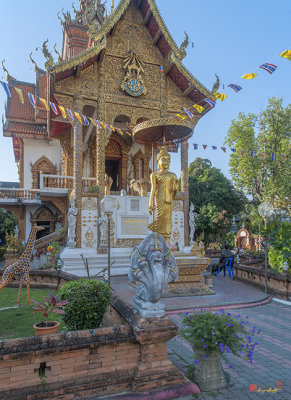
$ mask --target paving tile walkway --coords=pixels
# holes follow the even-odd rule
[[[262,330],[256,339],[259,344],[255,351],[253,365],[248,360],[230,355],[228,359],[228,363],[224,363],[225,370],[229,373],[231,384],[227,389],[214,392],[205,392],[195,396],[180,397],[179,400],[189,400],[195,398],[202,400],[212,399],[219,400],[249,400],[264,399],[291,400],[291,306],[272,301],[264,305],[256,306],[256,302],[266,299],[265,293],[247,284],[224,277],[213,277],[215,295],[171,298],[163,299],[168,315],[176,324],[180,325],[186,310],[199,306],[232,305],[234,309],[229,312],[239,314],[243,317],[248,316],[249,323]],[[188,365],[194,363],[193,351],[187,342],[181,336],[177,336],[168,342],[168,354],[173,363],[187,376],[188,372]],[[112,285],[118,294],[131,304],[136,290],[128,285],[128,277],[112,277]],[[250,384],[256,385],[263,390],[277,387],[278,381],[282,382],[282,390],[275,393],[269,392],[250,392]],[[238,304],[239,311],[234,308]],[[230,370],[228,364],[233,366]]]
[[[267,298],[264,292],[246,284],[226,277],[221,277],[213,276],[213,282],[215,295],[195,296],[168,298],[161,299],[165,305],[165,309],[170,312],[177,310],[194,308],[196,306],[206,306],[221,305],[243,303],[249,303],[259,301]],[[136,292],[134,288],[129,285],[127,276],[111,277],[111,285],[118,295],[131,304]]]

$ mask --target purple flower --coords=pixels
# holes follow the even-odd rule
[[[247,315],[246,318],[249,318]]]
[[[215,335],[215,332],[212,332],[212,335]]]
[[[202,338],[201,341],[204,342],[204,338]]]
[[[207,348],[207,345],[203,344],[205,345],[202,347]]]
[[[186,324],[185,329],[188,329],[190,327],[187,325]]]
[[[229,325],[227,324],[229,323],[225,322],[226,325]]]
[[[189,315],[189,312],[186,312],[186,315]]]
[[[205,355],[202,356],[204,360],[206,357]]]
[[[199,362],[199,360],[195,360],[195,363],[198,364]]]
[[[229,368],[232,368],[232,365],[230,363]]]
[[[238,336],[239,335],[235,334],[235,338],[238,338]]]

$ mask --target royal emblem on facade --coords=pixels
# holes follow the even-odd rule
[[[125,76],[123,81],[121,85],[121,89],[125,91],[130,95],[136,97],[142,94],[146,94],[147,91],[145,87],[141,76],[144,71],[142,63],[136,55],[135,53],[131,53],[125,60],[123,67],[125,71]]]

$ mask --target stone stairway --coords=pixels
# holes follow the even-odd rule
[[[88,276],[82,260],[81,253],[86,260],[87,257],[89,268],[90,276],[94,276],[108,266],[108,258],[107,254],[97,254],[96,249],[84,249],[70,248],[66,247],[62,252],[60,256],[62,263],[64,271],[68,273],[73,274],[77,276]],[[111,248],[111,276],[127,275],[130,264],[130,258],[132,249],[128,248]]]

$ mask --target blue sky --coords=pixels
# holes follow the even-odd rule
[[[197,157],[210,158],[214,167],[220,168],[228,177],[228,168],[229,150],[226,155],[220,150],[202,149],[202,144],[222,146],[231,121],[237,117],[239,112],[248,113],[258,113],[264,109],[269,98],[275,96],[283,97],[284,105],[291,103],[291,62],[278,56],[283,51],[291,48],[291,0],[183,0],[156,0],[160,12],[174,39],[178,45],[183,41],[185,30],[194,46],[189,45],[187,57],[183,60],[184,64],[200,82],[210,89],[215,81],[215,72],[226,87],[219,90],[229,96],[224,102],[217,101],[217,106],[213,109],[199,122],[189,143],[189,163]],[[59,52],[62,44],[62,30],[56,14],[63,6],[65,10],[72,10],[72,0],[19,0],[1,5],[0,46],[0,61],[5,58],[5,65],[11,75],[22,81],[34,82],[34,70],[29,58],[30,51],[40,67],[44,66],[44,59],[40,51],[36,51],[48,37],[50,50],[56,42]],[[3,136],[1,128],[0,137],[0,181],[19,180],[12,150],[12,140]],[[278,65],[277,71],[271,75],[257,67],[266,62]],[[171,169],[180,176],[180,160],[178,155],[173,155]],[[255,79],[248,81],[240,78],[243,74],[251,72],[259,73]],[[244,88],[237,94],[226,86],[230,83],[236,83]],[[0,109],[3,114],[6,95],[0,87]],[[193,142],[200,144],[198,152],[193,150]],[[4,80],[6,74],[0,68],[0,79]],[[109,9],[111,1],[107,0],[107,5]],[[75,0],[76,9],[79,1]]]

